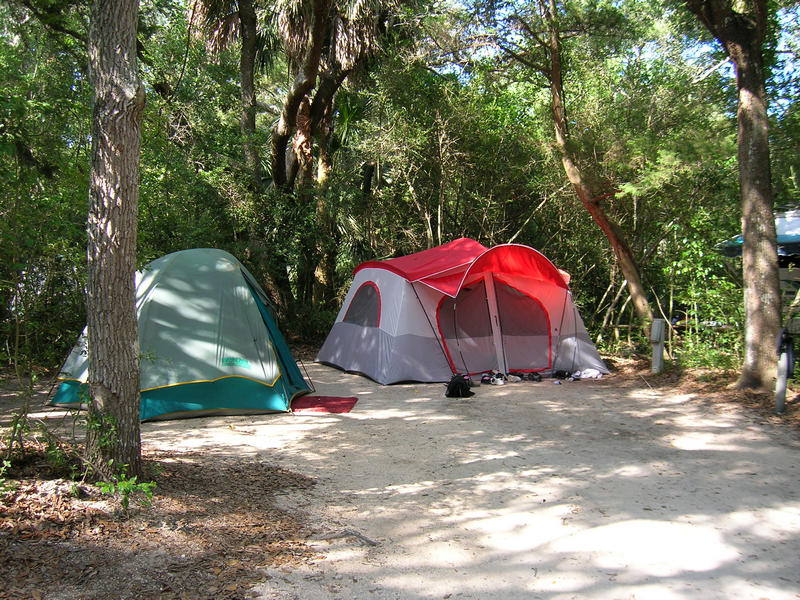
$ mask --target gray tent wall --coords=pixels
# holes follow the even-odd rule
[[[604,374],[610,372],[599,355],[580,315],[572,300],[572,296],[570,292],[568,302],[565,306],[560,338],[555,346],[555,352],[552,370],[557,371],[563,370],[572,373],[578,370],[594,369]]]

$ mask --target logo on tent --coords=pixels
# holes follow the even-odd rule
[[[222,366],[231,366],[240,367],[248,369],[252,368],[251,367],[250,362],[244,358],[234,357],[224,357],[222,360]]]

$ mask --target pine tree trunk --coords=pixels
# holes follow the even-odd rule
[[[138,329],[135,308],[135,269],[141,125],[145,97],[144,88],[139,80],[136,57],[136,32],[139,0],[96,0],[92,7],[89,43],[90,78],[95,90],[92,138],[93,142],[89,189],[87,310],[89,383],[92,397],[89,428],[87,434],[87,454],[101,472],[96,475],[108,479],[124,470],[129,475],[139,475],[141,470],[139,399]]]
[[[738,148],[739,182],[742,207],[743,243],[742,259],[745,313],[745,351],[743,369],[738,385],[743,388],[770,388],[777,374],[777,358],[776,351],[777,337],[781,324],[781,305],[776,232],[773,207],[768,139],[768,122],[760,48],[729,48],[736,67],[739,104],[737,115],[738,121]]]
[[[687,0],[687,6],[722,44],[735,66],[738,95],[738,159],[743,239],[742,259],[745,315],[745,357],[741,375],[737,385],[741,388],[768,389],[772,386],[777,373],[777,337],[781,323],[781,302],[776,233],[773,210],[768,134],[768,123],[762,49],[767,21],[767,3],[763,0],[755,0],[747,5],[749,13],[738,13],[730,0]]]

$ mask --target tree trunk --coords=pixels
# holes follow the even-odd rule
[[[256,33],[257,27],[257,19],[255,10],[252,0],[238,0],[239,11],[241,46],[240,69],[241,105],[240,129],[243,140],[243,147],[246,165],[252,178],[253,193],[260,193],[262,186],[262,180],[260,160],[258,145],[255,138],[256,130],[256,99],[254,77],[257,41]]]
[[[336,288],[336,265],[338,253],[339,236],[334,215],[332,215],[327,200],[330,174],[333,168],[333,158],[329,146],[332,132],[333,102],[327,104],[317,127],[319,142],[319,147],[316,180],[317,194],[317,220],[319,231],[323,232],[318,241],[318,250],[320,254],[321,260],[317,270],[316,282],[319,292],[315,294],[315,301],[319,304],[324,305],[334,300]],[[313,123],[313,105],[312,107],[312,125]]]
[[[93,144],[89,186],[87,312],[88,344],[88,376],[92,398],[87,436],[87,454],[100,471],[99,478],[110,478],[124,471],[130,476],[141,474],[139,399],[139,366],[138,331],[135,307],[135,262],[142,111],[145,100],[144,88],[139,79],[136,58],[136,34],[139,0],[95,0],[92,7],[88,48],[90,78],[95,91],[92,136]]]
[[[321,73],[319,84],[310,108],[311,128],[312,137],[318,136],[319,142],[319,153],[316,181],[319,189],[324,190],[327,186],[328,178],[332,170],[332,158],[329,147],[331,134],[333,130],[334,104],[337,93],[347,76],[349,72],[340,70],[334,73],[328,72]]]
[[[687,5],[723,46],[735,66],[738,95],[738,160],[743,239],[742,260],[745,314],[745,351],[743,369],[737,385],[741,388],[766,389],[771,387],[777,373],[777,337],[781,324],[781,302],[776,233],[773,211],[768,134],[768,123],[762,49],[767,21],[767,4],[765,0],[753,0],[751,14],[738,13],[728,0],[687,0]]]
[[[637,316],[643,327],[647,327],[653,318],[652,313],[641,278],[637,262],[618,225],[609,219],[601,205],[599,195],[593,192],[583,178],[572,156],[568,146],[568,138],[563,97],[562,68],[560,58],[560,40],[556,20],[556,9],[555,0],[550,0],[549,7],[545,17],[549,28],[550,83],[552,100],[552,113],[555,130],[556,143],[560,152],[563,166],[567,176],[582,203],[611,244],[621,271],[628,283],[628,288]]]
[[[311,187],[313,183],[313,141],[310,112],[310,98],[307,96],[301,100],[296,117],[296,132],[292,147],[295,156],[298,162],[299,170],[298,174],[299,178],[299,184],[303,193]]]
[[[287,148],[289,140],[295,132],[297,115],[300,104],[303,100],[315,87],[318,73],[329,7],[331,0],[313,0],[313,16],[314,20],[308,47],[303,62],[292,87],[285,97],[280,118],[273,128],[271,139],[271,162],[273,182],[277,189],[285,189],[287,184]]]

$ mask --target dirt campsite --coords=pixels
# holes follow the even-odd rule
[[[93,598],[426,599],[714,599],[800,599],[800,434],[791,420],[774,418],[766,407],[725,401],[727,393],[719,381],[650,376],[646,369],[614,373],[599,380],[524,382],[477,386],[471,398],[446,398],[443,384],[379,385],[366,378],[314,363],[306,366],[319,395],[357,399],[351,411],[215,417],[143,423],[141,435],[146,458],[159,466],[152,505],[136,504],[123,516],[113,500],[86,487],[77,495],[64,480],[22,481],[0,512],[0,546],[4,571],[0,598]],[[60,413],[34,405],[30,416],[55,422]],[[14,395],[3,395],[3,426],[7,426]]]

